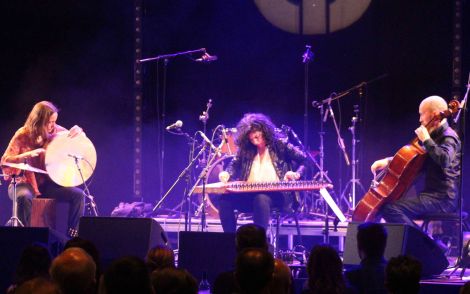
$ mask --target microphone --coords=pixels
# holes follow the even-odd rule
[[[181,120],[177,120],[176,122],[166,127],[166,130],[169,131],[175,129],[179,129],[183,126],[183,122]]]
[[[217,148],[217,147],[213,145],[212,141],[210,140],[209,139],[202,131],[198,131],[198,132],[203,139],[211,148],[212,149],[216,152],[218,156],[222,156],[221,155],[219,148]]]
[[[325,111],[325,113],[323,119],[324,124],[327,120],[328,116],[328,114],[331,114],[332,119],[334,117],[333,115],[333,111],[331,107],[331,98],[326,99],[328,100],[328,107]]]
[[[289,135],[290,134],[295,140],[299,145],[303,145],[301,141],[298,136],[291,127],[286,125],[282,125],[281,128],[281,129]]]
[[[305,65],[305,63],[309,63],[314,57],[314,53],[311,50],[311,45],[306,45],[306,50],[304,54],[302,56],[302,61]]]
[[[67,154],[68,156],[74,158],[76,160],[82,160],[85,158],[82,156],[71,154]]]
[[[197,59],[194,61],[204,63],[209,63],[218,60],[218,57],[214,55],[211,55],[207,53],[205,53],[201,56],[202,57]]]
[[[281,128],[284,132],[289,133],[292,131],[292,128],[289,126],[283,124],[282,126],[281,124]]]
[[[315,100],[313,101],[312,102],[312,107],[317,108],[319,108],[322,104],[322,103]]]

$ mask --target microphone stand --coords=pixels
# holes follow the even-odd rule
[[[327,104],[328,109],[324,119],[326,121],[328,114],[332,119],[335,129],[337,135],[337,139],[338,145],[340,148],[342,152],[347,166],[351,165],[350,164],[349,158],[347,153],[346,150],[345,144],[340,132],[339,127],[335,118],[335,115],[333,110],[331,106],[332,97],[336,95],[336,93],[332,93]]]
[[[456,263],[455,268],[448,276],[449,278],[460,266],[462,269],[460,277],[462,278],[465,272],[465,269],[470,267],[470,261],[468,256],[464,256],[463,248],[463,221],[462,217],[463,209],[463,194],[462,196],[463,188],[463,165],[465,154],[464,152],[466,143],[466,118],[467,110],[468,96],[470,89],[470,72],[469,74],[469,78],[467,82],[467,90],[465,95],[460,104],[459,110],[457,114],[454,119],[454,123],[457,124],[460,122],[461,134],[461,153],[460,170],[461,172],[459,182],[459,212],[459,245],[458,249],[460,255]],[[462,114],[462,120],[459,119]],[[465,246],[467,247],[469,243]]]
[[[157,61],[161,59],[168,59],[180,56],[189,55],[196,53],[206,53],[206,48],[200,48],[200,49],[185,51],[169,54],[159,55],[155,57],[147,58],[138,60],[138,62],[143,63],[153,61]]]
[[[383,79],[389,75],[387,74],[383,74],[370,80],[366,82],[362,82],[338,94],[335,93],[334,97],[331,97],[331,96],[326,99],[319,101],[313,101],[312,104],[313,107],[319,107],[322,105],[327,104],[331,104],[331,102],[339,99],[350,94],[352,92],[380,80]]]
[[[292,128],[286,125],[282,125],[281,128],[282,129],[286,132],[290,134],[295,141],[295,142],[306,155],[310,162],[310,164],[315,165],[321,171],[321,167],[317,160],[310,153],[302,142],[298,137],[296,133],[292,130]],[[326,173],[322,175],[326,178],[326,182],[331,183],[333,182],[331,180]]]
[[[329,98],[324,100],[319,103],[315,101],[311,104],[315,107],[319,107],[320,111],[320,161],[320,182],[324,182],[324,133],[324,123],[328,117],[328,113],[332,117],[337,135],[338,139],[338,143],[345,157],[346,162],[349,166],[349,160],[345,151],[344,142],[340,135],[338,126],[335,119],[334,113],[331,107],[331,101],[338,99],[336,93],[332,93]],[[329,208],[328,203],[324,200],[324,210],[325,214],[324,219],[325,219],[324,228],[324,243],[329,245]],[[328,105],[325,112],[325,108],[324,104]],[[342,95],[345,96],[346,94]]]
[[[356,139],[356,124],[360,121],[359,114],[359,105],[354,105],[354,111],[355,115],[352,117],[351,121],[352,125],[348,128],[351,132],[352,136],[351,143],[352,148],[351,149],[351,178],[346,185],[341,195],[340,199],[347,199],[346,194],[349,190],[349,201],[345,201],[348,205],[349,210],[355,209],[356,201],[356,190],[357,190],[356,186],[359,186],[363,193],[365,192],[364,188],[361,183],[359,178],[357,176],[357,166],[359,161],[356,157],[356,145],[360,141]]]
[[[188,224],[187,220],[190,209],[190,206],[195,203],[191,202],[189,206],[186,200],[187,193],[192,185],[191,184],[193,176],[193,169],[189,169],[191,170],[186,174],[186,185],[183,194],[183,198],[181,202],[169,211],[176,212],[179,208],[180,210],[179,216],[181,216],[182,207],[184,206],[186,209],[185,214],[185,231],[188,231]],[[176,129],[176,131],[168,130],[169,133],[180,136],[184,136],[188,139],[187,143],[190,149],[189,148],[188,163],[192,160],[194,155],[195,145],[196,140],[187,133],[183,131],[182,133],[180,129]]]
[[[79,158],[80,157],[73,155],[69,155],[74,158],[74,161],[81,178],[83,183],[84,188],[83,193],[88,201],[87,205],[86,205],[91,215],[96,217],[98,214],[97,206],[94,200],[94,198],[91,194],[87,184],[83,176],[83,174],[80,166],[78,162]],[[85,160],[86,162],[86,159],[82,159],[80,160]]]
[[[137,62],[142,63],[152,62],[157,61],[157,80],[156,84],[157,114],[158,119],[157,124],[157,145],[159,145],[159,161],[158,165],[159,183],[159,187],[157,192],[159,195],[163,188],[163,177],[165,146],[164,139],[165,141],[165,132],[164,128],[166,124],[165,122],[166,116],[166,81],[169,59],[175,58],[181,56],[187,56],[196,53],[206,53],[206,48],[202,48],[194,50],[184,51],[168,54],[159,55],[154,57],[147,58],[138,60]],[[164,59],[162,96],[161,109],[160,108],[160,101],[159,97],[160,81],[158,71],[158,62],[163,59]]]
[[[320,128],[321,129],[320,134],[320,162],[321,170],[320,177],[322,180],[323,162],[324,155],[323,152],[323,138],[324,134],[323,129],[323,122],[326,121],[328,113],[329,113],[333,120],[338,139],[338,144],[343,154],[345,160],[348,166],[350,165],[349,159],[347,153],[345,149],[344,140],[341,138],[338,126],[335,119],[333,110],[331,107],[331,102],[339,99],[350,94],[352,92],[356,90],[361,91],[362,88],[370,84],[385,78],[389,74],[383,74],[366,82],[362,82],[344,91],[337,94],[333,92],[327,99],[312,102],[312,106],[320,109],[320,115],[321,119]],[[328,106],[327,113],[324,113],[324,105]]]
[[[190,162],[179,175],[175,181],[157,203],[152,210],[151,215],[153,215],[162,204],[174,188],[179,182],[190,170],[198,158],[205,152],[206,146],[205,144],[200,150],[198,153]],[[185,228],[188,228],[189,231],[191,231],[191,204],[190,195],[189,192],[186,198],[187,204],[187,208],[185,220]]]
[[[216,149],[217,149],[209,159],[206,165],[199,175],[196,181],[191,189],[188,194],[187,198],[190,199],[196,188],[201,181],[202,179],[202,196],[201,223],[201,231],[203,232],[207,229],[206,216],[205,208],[207,199],[205,190],[207,178],[207,174],[209,169],[212,165],[213,161],[216,159],[219,152],[218,150],[220,150],[224,143],[223,139],[221,143]],[[208,144],[209,143],[205,143],[203,149],[205,149]]]
[[[209,118],[209,111],[212,106],[212,99],[209,99],[206,105],[206,110],[202,112],[203,113],[199,116],[199,120],[203,123],[203,132],[205,135],[207,127],[207,122]],[[206,165],[206,153],[204,153],[203,156],[202,160],[198,163],[203,167],[207,166]]]
[[[203,129],[202,133],[205,135],[206,134],[207,126],[207,122],[209,118],[209,113],[210,109],[212,106],[212,99],[209,99],[206,105],[206,110],[201,113],[203,114],[199,115],[199,119],[203,124]],[[208,154],[204,153],[202,158],[199,162],[198,166],[195,169],[202,168],[204,169],[207,165],[207,157],[210,155],[211,149],[209,148]],[[205,213],[205,207],[204,207],[206,203],[203,195],[201,203],[199,203],[194,215],[195,216],[197,217],[201,212]],[[206,216],[202,216],[200,217],[204,217]]]
[[[320,143],[320,168],[321,166],[320,173],[320,182],[323,183],[324,181],[324,177],[326,174],[324,171],[324,134],[325,136],[324,127],[324,121],[323,117],[325,111],[323,105],[322,105],[320,109]],[[329,209],[328,205],[325,200],[324,203],[324,210],[325,214],[324,219],[325,224],[324,225],[324,242],[325,244],[329,244]]]
[[[306,49],[303,55],[302,56],[302,61],[304,64],[304,134],[303,139],[307,146],[308,148],[308,135],[309,131],[308,116],[308,106],[309,96],[308,98],[309,90],[309,65],[312,60],[313,60],[314,56],[313,52],[311,50],[311,45],[305,45]]]

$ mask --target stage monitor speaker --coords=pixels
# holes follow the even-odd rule
[[[22,253],[26,247],[34,243],[42,243],[48,247],[53,257],[57,255],[63,246],[62,240],[53,232],[48,228],[14,227],[0,227],[0,252],[2,252],[2,256],[0,259],[0,292],[6,291],[7,288],[11,283]]]
[[[185,232],[183,231],[179,233],[179,242],[178,267],[188,270],[197,280],[201,280],[204,272],[206,272],[208,281],[213,285],[214,281],[218,274],[227,271],[234,269],[236,256],[235,233],[192,232]]]
[[[447,259],[442,251],[430,237],[417,228],[408,225],[400,224],[383,223],[386,229],[388,234],[386,247],[384,256],[386,260],[399,255],[407,255],[412,256],[421,262],[423,271],[421,276],[426,277],[440,274],[446,269],[449,264]],[[360,264],[360,260],[357,248],[357,228],[360,223],[349,223],[347,231],[343,259],[344,266],[356,265]]]
[[[166,233],[156,220],[149,218],[131,218],[109,217],[82,217],[80,220],[79,233],[79,237],[92,241],[96,246],[99,251],[103,267],[107,268],[111,262],[118,258],[126,256],[136,256],[141,258],[145,257],[149,249],[157,245],[169,245]]]

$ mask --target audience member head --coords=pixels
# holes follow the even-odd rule
[[[157,245],[149,250],[145,258],[145,262],[150,272],[152,272],[157,269],[161,269],[171,267],[175,267],[175,259],[174,252],[168,246],[162,245]]]
[[[248,224],[240,226],[237,230],[236,235],[236,248],[238,252],[242,251],[243,249],[250,248],[257,248],[268,249],[268,245],[266,237],[266,232],[264,228],[258,225],[254,224]]]
[[[387,233],[386,229],[382,224],[378,223],[367,222],[358,226],[357,235],[357,242],[358,252],[361,259],[370,258],[383,258],[384,253],[387,241]]]
[[[315,245],[311,251],[307,265],[307,269],[309,278],[308,281],[309,289],[314,293],[343,293],[346,287],[342,272],[343,268],[342,262],[336,250],[328,245]]]
[[[61,294],[59,287],[56,284],[49,280],[45,278],[41,277],[37,277],[37,278],[32,279],[24,283],[17,288],[16,289],[14,293],[17,294],[32,294],[30,293],[39,294]]]
[[[385,274],[385,285],[389,293],[396,294],[406,293],[407,294],[418,293],[420,287],[419,283],[421,275],[422,266],[420,262],[412,257],[406,256],[399,256],[390,259],[386,267]]]
[[[197,281],[190,273],[183,269],[179,269],[172,267],[168,267],[162,268],[156,270],[151,273],[151,280],[154,291],[155,294],[197,294],[198,290]]]
[[[273,276],[274,266],[274,259],[271,253],[269,253],[266,249],[260,248],[248,248],[239,252],[236,260],[235,277],[242,293],[260,293],[263,289],[267,288]]]
[[[274,264],[274,268],[273,277],[269,285],[269,290],[270,288],[269,294],[287,294],[292,293],[293,286],[292,281],[292,277],[290,269],[283,261],[279,259],[275,259]]]
[[[460,289],[459,294],[470,294],[470,281],[469,281],[465,283]]]
[[[54,282],[56,282],[63,294],[74,293],[93,293],[96,283],[96,266],[92,258],[81,248],[74,247],[68,249],[63,252],[53,260],[50,270],[50,274]]]
[[[100,281],[100,292],[102,291],[107,294],[122,293],[131,293],[148,294],[152,293],[150,278],[147,268],[143,260],[136,257],[123,257],[113,262],[103,275]]]
[[[20,258],[16,271],[14,282],[17,285],[36,277],[47,277],[50,275],[48,273],[51,262],[51,256],[45,244],[38,243],[34,243],[31,245],[26,247],[23,251]]]
[[[97,278],[96,282],[98,282],[98,278],[100,277],[101,273],[101,265],[99,252],[97,248],[94,243],[88,240],[78,237],[74,237],[66,242],[64,249],[65,250],[69,248],[77,247],[82,249],[91,256],[91,257],[95,263],[96,267],[96,278]]]

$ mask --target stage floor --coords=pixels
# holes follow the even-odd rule
[[[310,236],[323,236],[325,233],[326,222],[317,218],[305,219],[299,218],[299,227],[301,235]],[[167,232],[177,232],[185,230],[185,220],[186,219],[168,216],[160,216],[155,218]],[[281,235],[297,235],[297,228],[294,218],[290,217],[280,218],[279,233]],[[328,223],[330,236],[341,237],[345,237],[347,229],[348,222],[338,222],[336,227],[332,219]],[[206,218],[207,232],[223,232],[223,231],[219,218]],[[191,231],[201,231],[201,217],[192,217],[190,223]],[[239,218],[237,222],[239,226],[253,222],[248,216],[247,218]],[[272,220],[268,229],[268,234],[270,231],[274,232],[277,228],[276,220]]]
[[[302,238],[316,238],[317,243],[325,243],[326,238],[325,229],[326,225],[325,221],[313,216],[311,219],[301,218],[298,223],[298,228],[293,217],[285,217],[280,219],[279,226],[277,226],[276,220],[272,220],[267,231],[269,237],[272,242],[277,234],[277,230],[279,230],[280,249],[285,250],[291,250],[298,244],[298,230]],[[201,218],[197,217],[191,218],[191,222],[185,228],[185,219],[166,216],[160,216],[155,218],[167,233],[169,233],[171,239],[177,244],[177,240],[175,240],[171,233],[177,233],[181,231],[202,231]],[[328,223],[328,235],[329,243],[333,244],[341,253],[344,249],[344,243],[346,235],[348,222],[339,222],[335,225],[333,218]],[[220,220],[215,218],[206,218],[207,229],[203,231],[212,232],[223,232]],[[237,220],[238,225],[242,225],[252,223],[251,217],[243,218]]]
[[[470,280],[470,269],[466,271],[462,278],[460,278],[461,268],[457,269],[450,277],[449,274],[454,270],[454,266],[457,261],[457,256],[448,256],[449,266],[440,276],[433,279],[426,279],[421,281],[421,293],[458,293],[460,287]],[[294,218],[281,218],[279,229],[274,219],[268,229],[268,234],[271,238],[275,237],[277,228],[281,239],[283,237],[284,248],[280,247],[281,250],[295,249],[296,243],[298,242],[297,229]],[[305,244],[305,239],[312,238],[316,238],[313,243],[322,243],[325,239],[325,221],[318,216],[299,219],[299,229]],[[172,241],[177,247],[177,233],[185,230],[185,218],[181,218],[161,215],[155,218],[167,233]],[[329,231],[329,240],[331,245],[337,248],[340,253],[343,254],[348,222],[340,222],[335,225],[334,220],[328,221]],[[206,218],[207,232],[223,232],[219,219],[213,218]],[[198,216],[191,219],[191,231],[201,231],[201,220]],[[253,221],[249,218],[241,218],[237,221],[239,225],[247,224]],[[304,267],[299,262],[295,262],[291,268],[295,268]]]

